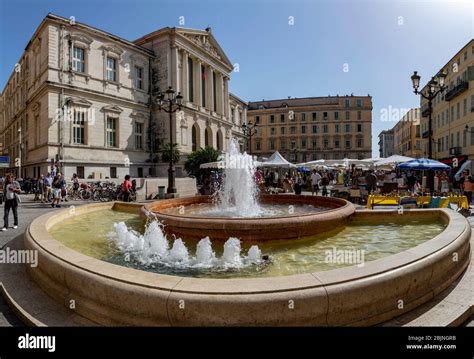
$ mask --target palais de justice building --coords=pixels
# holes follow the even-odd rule
[[[190,152],[206,145],[224,150],[229,139],[235,137],[242,139],[241,124],[246,122],[246,103],[229,92],[229,81],[233,66],[213,36],[210,28],[203,30],[176,28],[165,28],[144,36],[133,42],[84,24],[49,13],[37,28],[1,94],[0,101],[0,132],[1,152],[11,158],[9,170],[18,172],[21,156],[21,176],[37,176],[48,172],[52,161],[57,162],[67,177],[75,173],[84,178],[120,178],[129,173],[134,177],[142,177],[151,174],[166,175],[166,164],[160,163],[159,146],[168,142],[170,129],[182,155],[182,159],[177,166],[177,175],[183,172],[182,164]],[[173,128],[169,128],[167,115],[159,111],[154,100],[157,91],[165,91],[170,86],[183,94],[183,109],[173,120]]]

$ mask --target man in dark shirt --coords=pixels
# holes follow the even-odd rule
[[[373,174],[372,170],[369,170],[365,177],[365,179],[367,187],[368,194],[371,194],[376,188],[377,177]]]

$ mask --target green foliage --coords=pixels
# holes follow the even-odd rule
[[[169,162],[170,160],[170,143],[168,143],[163,146],[162,151],[161,160],[164,162]],[[173,163],[178,163],[180,159],[180,151],[178,147],[177,143],[173,143]]]
[[[188,173],[197,177],[199,176],[201,171],[200,169],[200,165],[206,163],[213,162],[217,161],[220,155],[219,151],[218,151],[212,147],[207,146],[205,147],[193,152],[189,155],[185,164],[185,168]]]

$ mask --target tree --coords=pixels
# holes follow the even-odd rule
[[[220,155],[219,151],[218,151],[212,147],[207,146],[203,149],[200,149],[191,153],[188,157],[184,165],[187,172],[191,175],[193,175],[199,178],[200,173],[201,175],[200,165],[205,163],[217,161]]]
[[[162,161],[166,163],[170,161],[170,143],[168,143],[163,146],[162,153],[161,157]],[[173,143],[173,163],[178,163],[180,159],[180,151],[177,143]]]

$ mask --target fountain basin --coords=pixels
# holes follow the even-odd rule
[[[244,241],[260,241],[280,239],[295,239],[325,232],[344,225],[355,210],[354,206],[349,202],[343,199],[329,197],[311,196],[261,195],[258,202],[264,205],[270,205],[289,206],[288,215],[279,215],[272,217],[257,217],[251,218],[227,217],[187,216],[187,208],[203,204],[211,203],[212,199],[207,196],[199,196],[187,198],[158,201],[146,204],[142,209],[142,213],[145,217],[151,213],[166,225],[166,232],[174,234],[178,237],[200,239],[208,235],[213,240],[225,240],[231,237],[237,237]],[[304,214],[291,214],[292,208],[307,205],[325,209],[322,211]],[[174,208],[178,210],[169,211]]]
[[[393,255],[366,263],[363,267],[354,266],[322,272],[277,277],[220,279],[187,278],[141,271],[101,261],[72,250],[53,238],[49,232],[52,227],[74,216],[109,208],[139,213],[141,206],[132,204],[102,203],[78,207],[73,211],[68,209],[43,215],[32,222],[25,233],[25,248],[38,250],[38,268],[27,267],[29,274],[44,291],[68,309],[71,300],[75,301],[75,312],[102,325],[217,326],[242,325],[315,325],[319,326],[352,325],[374,325],[405,313],[433,298],[455,281],[467,267],[470,259],[469,242],[471,231],[469,224],[465,218],[450,209],[416,210],[405,210],[402,216],[396,211],[356,211],[355,216],[374,218],[384,221],[403,216],[414,218],[435,218],[447,224],[443,232],[425,243]]]

